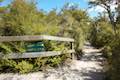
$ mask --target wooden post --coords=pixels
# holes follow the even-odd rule
[[[71,46],[71,50],[74,50],[74,43],[72,42],[70,42]],[[71,53],[71,59],[74,59],[74,53]]]

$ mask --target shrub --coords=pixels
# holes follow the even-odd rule
[[[91,42],[93,46],[98,47],[98,48],[103,47],[110,43],[111,43],[111,41],[113,38],[114,34],[113,33],[113,29],[112,31],[111,25],[110,25],[107,23],[100,23],[102,24],[98,24],[100,25],[95,27],[94,25],[91,29],[91,31],[90,42]],[[108,26],[109,26],[109,27],[108,28]]]
[[[44,71],[47,65],[46,64],[49,58],[37,58],[31,61],[35,61],[33,62],[34,66],[34,70],[32,71],[37,71],[41,70]]]
[[[110,43],[104,47],[103,51],[101,52],[103,52],[103,56],[105,56],[106,57],[109,64],[107,65],[109,66],[106,66],[108,69],[107,73],[109,80],[119,80],[120,78],[119,73],[120,75],[120,66],[119,68],[120,64],[120,40],[118,37],[114,39],[110,42],[112,43]]]
[[[84,43],[86,36],[86,34],[88,30],[88,26],[85,21],[87,21],[89,18],[86,11],[75,9],[69,9],[71,10],[63,9],[59,14],[54,10],[47,14],[42,11],[38,11],[34,2],[35,1],[21,0],[14,0],[10,6],[8,10],[5,14],[3,13],[0,17],[1,17],[0,22],[0,35],[3,36],[13,36],[32,35],[38,35],[42,34],[53,35],[57,35],[71,37],[75,39],[75,49],[78,54],[76,55],[79,55],[81,51],[81,49]],[[17,71],[21,73],[25,73],[36,70],[40,70],[40,68],[46,66],[44,65],[56,66],[58,65],[69,57],[69,55],[65,55],[67,54],[63,55],[60,55],[62,56],[43,58],[27,59],[19,59],[7,61],[1,60],[2,61],[0,64],[2,69],[3,69],[2,65],[3,66],[9,67],[11,69]],[[14,52],[18,52],[21,53],[25,52],[24,48],[23,47],[25,43],[23,42],[17,42],[13,43],[7,42],[9,43],[0,43],[0,52],[6,53],[6,54]],[[67,50],[68,48],[70,49],[69,45],[66,44],[68,43],[62,43],[64,44],[53,42],[55,41],[45,41],[45,45],[47,52],[48,50],[52,51]],[[67,48],[67,49],[65,48],[66,46]],[[4,65],[3,63],[4,61]]]
[[[5,54],[13,53],[12,52],[11,47],[8,45],[7,45],[0,43],[0,51],[4,53]]]
[[[106,47],[105,45],[102,51],[103,55],[102,53],[103,57],[108,58],[112,57],[112,49],[110,45],[106,45]]]
[[[50,57],[40,58],[26,59],[14,59],[16,60],[10,59],[6,59],[0,60],[0,72],[18,72],[23,74],[24,73],[32,72],[37,71],[44,70],[48,67],[50,66],[51,67],[59,67],[59,65],[61,65],[67,60],[65,59],[71,58],[71,55],[69,54],[64,54],[62,55]]]
[[[33,69],[33,65],[26,61],[22,61],[18,63],[15,67],[20,73],[25,73],[29,72]]]
[[[57,57],[50,58],[48,61],[48,62],[50,65],[50,66],[54,67],[59,66],[60,62],[61,64],[61,59],[58,55]]]
[[[15,67],[17,63],[13,60],[10,60],[6,59],[4,60],[0,60],[0,71],[5,72],[11,71],[15,71]]]
[[[5,43],[0,43],[0,51],[4,54],[9,54],[13,52],[17,52],[21,53],[25,52],[24,46],[24,42],[17,42],[11,43],[13,42],[9,42]]]
[[[103,23],[103,20],[98,20],[96,25],[95,25],[91,28],[91,32],[90,41],[92,44],[94,46],[98,48],[102,48],[103,56],[106,57],[107,61],[108,61],[108,65],[105,67],[109,70],[107,71],[108,79],[106,80],[119,80],[120,78],[119,73],[120,75],[120,37],[119,39],[120,34],[114,35],[114,32],[111,25],[109,25],[111,24],[107,22],[109,21],[104,21]],[[118,34],[120,31],[118,30],[117,30]]]
[[[111,63],[111,67],[110,71],[111,75],[111,80],[119,80],[120,78],[119,73],[120,75],[120,39],[117,38],[113,43],[112,41],[112,47],[111,45],[112,50],[112,54]]]

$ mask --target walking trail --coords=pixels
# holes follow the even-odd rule
[[[38,72],[34,73],[24,74],[23,75],[10,73],[6,74],[0,74],[0,80],[103,80],[105,76],[104,77],[103,66],[104,58],[102,58],[102,54],[99,49],[96,49],[93,47],[89,45],[91,44],[87,43],[86,43],[83,49],[84,54],[82,58],[79,60],[74,60],[70,63],[63,67],[60,67],[56,69],[49,69],[45,72]]]

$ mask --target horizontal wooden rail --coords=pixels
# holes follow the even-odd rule
[[[0,59],[13,59],[26,58],[30,58],[43,57],[54,56],[63,54],[63,52],[61,51],[50,51],[46,52],[35,52],[25,53],[19,54],[21,53],[17,54],[19,53],[13,53],[5,55],[5,54],[0,53]],[[65,52],[67,53],[74,53],[76,51],[72,50],[68,50],[68,51]]]
[[[60,37],[55,36],[41,35],[37,35],[33,36],[35,35],[31,36],[30,35],[28,36],[0,36],[0,42],[7,42],[22,41],[34,41],[47,40],[62,41],[66,42],[70,42],[71,44],[71,50],[66,51],[66,53],[74,53],[75,51],[73,47],[73,45],[74,39],[70,38]],[[63,54],[63,52],[61,51],[51,51],[37,52],[28,52],[20,54],[21,53],[13,53],[5,55],[6,54],[1,53],[1,50],[0,53],[0,58],[3,59],[13,59],[26,58],[30,58],[43,57],[54,56]]]
[[[4,42],[17,41],[35,41],[44,40],[48,40],[61,41],[70,42],[74,42],[74,39],[70,38],[67,38],[54,36],[41,35],[33,36],[35,35],[31,36],[0,36],[0,42]]]

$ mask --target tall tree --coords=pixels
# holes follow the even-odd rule
[[[91,7],[95,6],[99,6],[103,7],[106,11],[108,15],[108,17],[113,27],[115,35],[116,33],[117,35],[117,30],[116,26],[117,28],[116,23],[116,11],[113,11],[112,9],[113,5],[119,5],[117,4],[118,0],[91,0],[90,2],[89,0],[89,5],[91,5]]]

